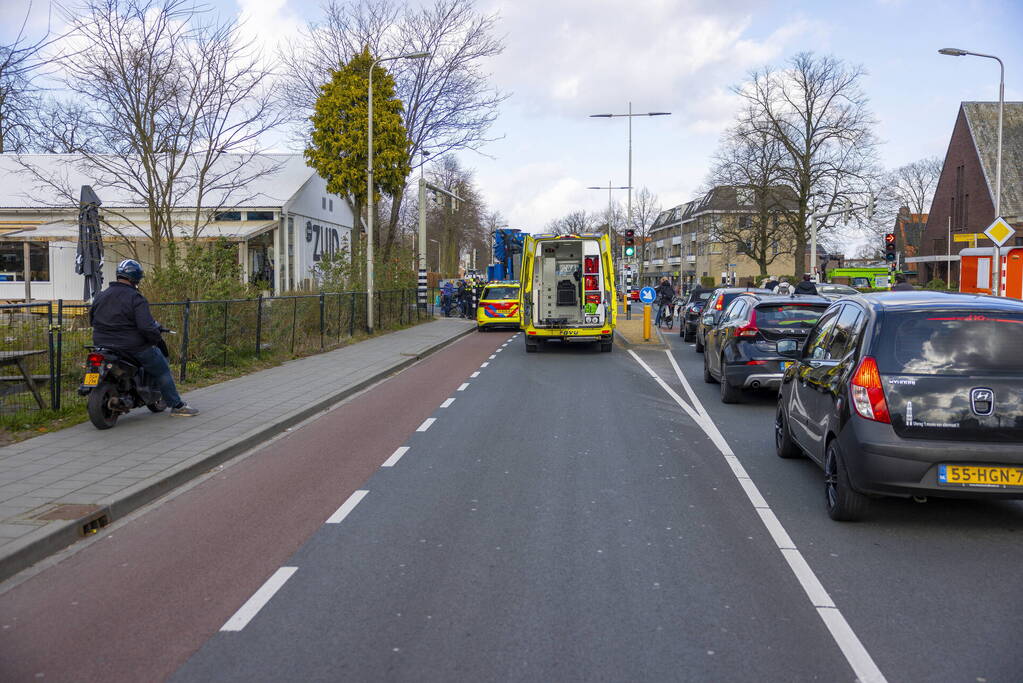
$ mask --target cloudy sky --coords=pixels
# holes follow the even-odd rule
[[[673,116],[633,119],[633,186],[650,188],[665,208],[691,199],[705,177],[720,134],[733,118],[738,103],[728,88],[741,82],[749,70],[766,64],[781,65],[790,55],[803,50],[827,53],[865,67],[869,73],[863,84],[879,123],[883,162],[892,167],[931,155],[943,156],[960,100],[997,100],[997,64],[990,59],[940,57],[936,49],[949,46],[1000,55],[1007,64],[1007,100],[1023,100],[1023,0],[787,0],[780,2],[761,0],[477,0],[478,10],[499,15],[499,28],[508,48],[486,66],[498,88],[511,93],[492,132],[502,138],[477,154],[463,154],[463,163],[475,169],[479,185],[491,208],[499,210],[511,226],[535,231],[552,219],[577,209],[600,210],[607,204],[607,191],[586,190],[590,185],[627,185],[627,120],[588,118],[589,113],[625,113],[631,100],[634,112],[671,111]],[[293,39],[300,25],[320,15],[318,0],[214,0],[223,13],[238,13],[266,46]],[[0,0],[0,33],[7,37],[15,15],[23,14],[27,0]],[[35,0],[35,19],[42,21],[46,4]]]

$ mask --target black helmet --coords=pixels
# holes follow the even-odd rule
[[[136,285],[144,278],[144,272],[142,266],[135,259],[125,259],[118,264],[116,271],[116,277],[126,279]]]

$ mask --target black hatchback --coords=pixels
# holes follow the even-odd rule
[[[809,295],[780,295],[746,292],[737,296],[726,309],[717,324],[707,328],[704,353],[704,380],[709,383],[719,382],[722,403],[740,403],[745,389],[778,389],[784,372],[793,361],[779,356],[776,345],[779,339],[805,337],[831,303],[830,299]]]
[[[872,294],[839,300],[825,312],[806,339],[780,340],[778,353],[794,360],[781,385],[775,423],[776,452],[787,459],[806,454],[823,468],[826,509],[834,520],[853,520],[866,513],[871,496],[1023,498],[1023,302],[1011,299],[918,291]]]

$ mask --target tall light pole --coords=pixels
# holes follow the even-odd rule
[[[368,148],[367,171],[367,266],[366,270],[367,282],[367,332],[372,333],[374,326],[374,272],[373,268],[374,250],[373,223],[374,191],[373,158],[373,71],[377,64],[386,61],[401,59],[418,59],[431,57],[429,52],[415,52],[396,56],[379,58],[372,62],[369,70],[368,81]]]
[[[632,214],[631,189],[633,185],[632,180],[632,118],[640,116],[664,116],[671,115],[671,112],[658,112],[636,113],[632,113],[632,105],[630,101],[628,104],[628,113],[622,114],[598,114],[590,115],[591,118],[613,118],[626,117],[629,119],[628,132],[628,181],[627,186],[629,190],[628,196],[627,223],[628,228],[632,226]]]
[[[612,190],[631,190],[631,186],[611,186],[610,179],[608,186],[590,186],[586,189],[595,190],[607,190],[609,199],[608,208],[608,225],[609,237],[612,232],[611,219],[613,211]]]
[[[997,56],[973,52],[955,48],[945,48],[938,50],[939,54],[950,56],[975,56],[993,59],[998,62],[1000,69],[998,125],[995,178],[995,219],[1001,218],[1000,203],[1002,146],[1003,130],[1004,90],[1004,65],[1001,59]],[[993,249],[994,267],[994,281],[993,294],[998,297],[1001,293],[1001,276],[1000,247],[996,244]]]

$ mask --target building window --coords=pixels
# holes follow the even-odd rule
[[[1016,236],[1014,239],[1014,245],[1017,246],[1023,246],[1023,236]]]
[[[968,230],[969,226],[968,208],[969,206],[969,194],[965,194],[963,201],[963,228]]]
[[[333,203],[333,199],[330,199],[329,202],[329,211],[332,212],[334,211]]]
[[[321,200],[321,208],[325,210],[327,206],[327,201],[326,197],[322,197]]]
[[[226,211],[214,214],[214,221],[241,221],[241,211]]]
[[[274,220],[274,211],[248,211],[246,214],[246,220],[251,221],[265,221]]]
[[[0,243],[0,282],[24,282],[23,242],[5,241]],[[30,276],[32,282],[49,282],[50,278],[49,270],[48,243],[30,243]]]

